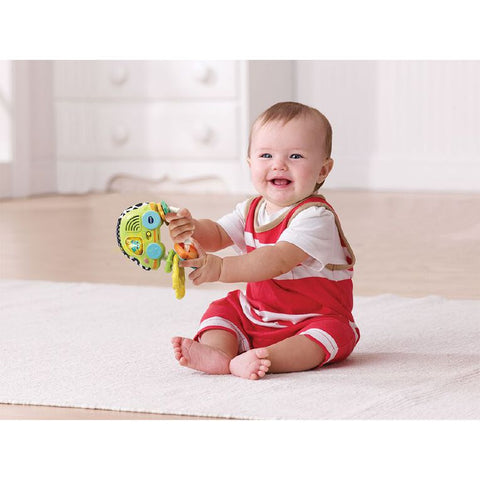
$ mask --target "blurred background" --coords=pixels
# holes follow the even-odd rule
[[[0,251],[0,278],[154,285],[170,285],[169,275],[146,273],[121,255],[114,236],[117,218],[126,207],[140,202],[165,200],[170,206],[187,206],[195,217],[217,219],[253,193],[246,160],[249,129],[257,115],[276,101],[296,100],[320,109],[332,122],[334,168],[321,191],[334,206],[356,255],[356,295],[373,295],[387,292],[410,296],[436,294],[458,298],[480,298],[478,277],[480,234],[480,61],[383,61],[237,60],[219,61],[21,60],[0,62],[0,228],[5,248]],[[167,232],[161,238],[170,247]],[[217,282],[204,287],[219,288]]]
[[[256,116],[274,102],[288,100],[306,103],[321,110],[331,121],[334,133],[333,156],[336,162],[334,172],[328,180],[328,188],[386,191],[447,192],[479,192],[480,185],[480,61],[446,61],[400,60],[376,61],[277,60],[189,61],[87,61],[2,60],[0,66],[0,197],[12,198],[43,194],[77,194],[95,192],[141,190],[160,186],[163,190],[199,193],[252,194],[245,160],[249,128]]]

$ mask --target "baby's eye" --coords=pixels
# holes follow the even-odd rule
[[[264,153],[260,155],[260,158],[272,158],[272,155],[268,153]]]
[[[299,159],[304,157],[300,154],[292,154],[291,153],[290,158],[295,159]]]

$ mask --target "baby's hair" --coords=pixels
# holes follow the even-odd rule
[[[330,158],[332,149],[332,128],[330,123],[326,117],[321,112],[314,108],[297,102],[280,102],[273,105],[257,117],[252,127],[249,140],[248,151],[248,155],[250,155],[251,136],[254,128],[257,124],[264,125],[272,121],[279,121],[285,124],[291,120],[300,116],[310,116],[320,121],[322,128],[322,134],[325,134],[325,148],[326,158]]]
[[[279,102],[270,107],[257,117],[251,129],[248,147],[248,155],[250,158],[250,152],[252,133],[257,124],[262,126],[273,121],[279,121],[285,124],[295,118],[302,116],[309,116],[319,121],[321,126],[321,134],[325,136],[324,148],[325,148],[326,159],[330,158],[332,149],[332,138],[333,134],[331,125],[327,118],[318,110],[312,107],[296,102]],[[315,185],[315,192],[322,186],[324,182]]]

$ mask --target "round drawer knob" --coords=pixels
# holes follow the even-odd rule
[[[128,78],[128,72],[127,68],[123,65],[120,65],[113,67],[110,73],[110,79],[112,83],[112,84],[120,86],[126,82]]]
[[[113,128],[112,133],[112,139],[113,139],[115,143],[120,145],[125,143],[128,141],[129,137],[129,132],[127,128],[122,125],[118,125]]]
[[[192,134],[196,142],[206,144],[210,142],[212,138],[214,133],[212,128],[205,124],[198,124],[193,127]]]
[[[193,67],[193,78],[197,81],[201,83],[208,83],[212,76],[212,71],[211,69],[206,63],[202,62],[196,62]]]

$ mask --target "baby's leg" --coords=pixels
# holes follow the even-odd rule
[[[298,335],[286,339],[267,347],[250,350],[232,359],[230,363],[230,370],[232,374],[246,378],[256,380],[262,378],[267,371],[273,373],[291,372],[308,370],[316,367],[324,360],[325,354],[322,348],[316,343],[304,335]]]
[[[204,332],[200,339],[200,343],[189,338],[175,337],[171,340],[173,346],[175,358],[179,361],[180,365],[211,374],[230,374],[229,364],[232,358],[237,354],[238,348],[237,339],[235,335],[225,330],[219,329],[218,330],[212,329]]]
[[[325,359],[325,353],[321,346],[306,336],[304,335],[297,335],[285,339],[268,347],[269,357],[272,363],[270,368],[270,372],[277,373],[304,371],[312,369],[321,364]]]

